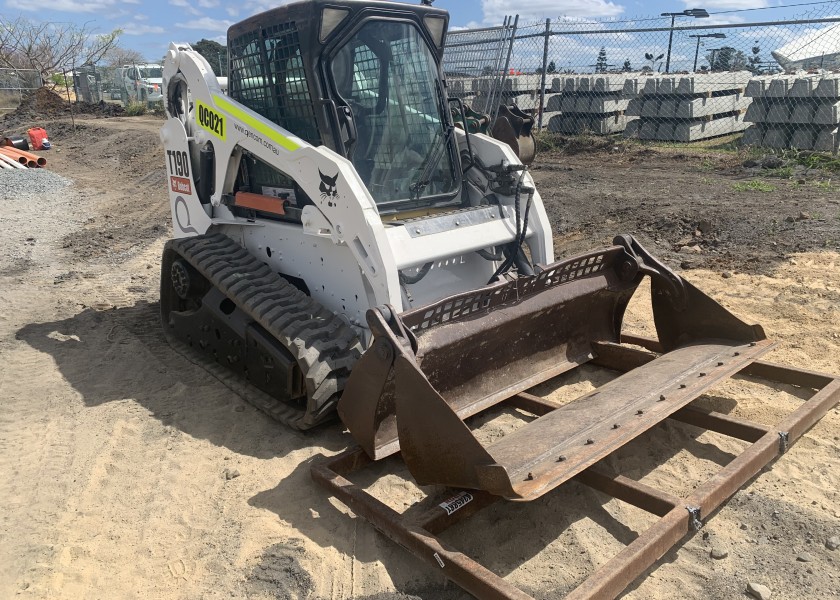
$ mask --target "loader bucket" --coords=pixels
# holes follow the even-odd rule
[[[502,104],[499,109],[498,115],[492,129],[492,137],[508,144],[517,155],[523,164],[530,165],[536,156],[536,143],[532,131],[534,124],[533,116],[527,114],[514,105],[506,105]]]
[[[419,484],[437,484],[482,490],[511,499],[528,500],[544,494],[672,414],[723,377],[732,375],[769,348],[761,327],[747,325],[648,254],[631,236],[618,236],[613,246],[543,267],[536,275],[496,284],[397,315],[386,306],[367,312],[374,342],[354,368],[338,406],[340,416],[362,448],[375,460],[399,451]],[[644,277],[650,276],[654,319],[664,355],[581,398],[541,417],[485,447],[474,436],[463,420],[596,357],[620,341],[621,323],[628,302]]]

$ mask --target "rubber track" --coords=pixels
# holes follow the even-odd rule
[[[201,361],[202,366],[216,366],[208,369],[224,383],[275,419],[296,428],[307,429],[325,420],[332,412],[352,368],[361,355],[362,349],[355,331],[338,316],[293,286],[229,237],[217,233],[168,241],[164,252],[173,251],[190,264],[292,353],[304,375],[308,400],[306,411],[274,398],[249,384],[231,386],[232,379],[240,379],[210,359]],[[187,346],[180,341],[175,348],[183,352]]]

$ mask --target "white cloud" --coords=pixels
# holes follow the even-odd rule
[[[153,34],[161,34],[165,32],[164,28],[160,26],[147,25],[140,23],[129,23],[121,27],[125,35],[139,36]]]
[[[198,0],[198,5],[203,8],[213,8],[219,5],[219,0]]]
[[[567,16],[576,17],[613,17],[624,13],[624,7],[609,0],[535,0],[513,7],[510,0],[482,0],[482,6],[484,17],[484,22],[488,24],[497,24],[502,22],[505,16],[515,13],[520,14],[520,21],[539,18]]]
[[[702,3],[695,0],[682,0],[687,8],[694,8],[699,5],[710,12],[718,10],[748,9],[759,8],[765,8],[769,6],[768,0],[702,0]]]
[[[116,0],[91,0],[87,1],[65,0],[55,0],[49,3],[49,9],[55,11],[75,13],[95,13],[109,11],[116,4]],[[10,8],[26,11],[43,11],[45,7],[43,5],[35,3],[29,3],[24,0],[7,0],[6,6]]]
[[[199,10],[194,7],[186,0],[169,0],[170,5],[182,8],[188,13],[193,15],[198,16],[202,14]]]
[[[148,20],[149,16],[141,14],[137,14],[133,16],[133,19],[139,21],[144,21]]]
[[[202,30],[213,32],[222,32],[227,30],[233,23],[232,21],[219,19],[215,19],[208,17],[202,17],[202,18],[177,24],[179,28]]]
[[[227,12],[228,16],[234,17],[238,16],[240,12],[238,8],[235,6],[230,5],[225,7],[225,11]]]

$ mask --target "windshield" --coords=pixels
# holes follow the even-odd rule
[[[406,23],[376,21],[365,24],[332,58],[331,69],[338,93],[352,110],[357,131],[357,139],[351,159],[357,171],[378,204],[450,194],[456,191],[458,183],[454,158],[450,150],[448,129],[444,116],[437,69],[433,56],[415,27]]]
[[[155,78],[162,78],[162,67],[156,67],[152,68],[140,68],[141,77],[144,78],[154,79]]]

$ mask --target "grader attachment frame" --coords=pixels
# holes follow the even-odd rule
[[[657,516],[657,521],[606,563],[592,573],[565,597],[569,600],[599,600],[615,598],[671,548],[701,528],[705,520],[764,467],[781,455],[840,400],[840,379],[833,376],[758,360],[756,353],[719,366],[718,383],[734,375],[745,376],[761,382],[793,386],[811,396],[776,425],[768,425],[701,408],[692,404],[707,386],[693,386],[690,372],[683,391],[688,400],[666,416],[670,419],[750,443],[744,451],[685,497],[679,498],[607,469],[600,462],[576,459],[582,466],[572,477],[575,481]],[[373,461],[361,447],[312,464],[312,477],[352,511],[370,522],[375,528],[476,597],[484,599],[526,600],[532,597],[438,537],[441,533],[500,499],[498,494],[470,489],[452,489],[414,504],[401,514],[351,480]],[[619,343],[602,344],[592,364],[627,373],[612,382],[620,381],[662,360],[668,353],[660,341],[623,335]],[[556,405],[528,392],[517,392],[504,399],[504,403],[541,419],[563,413]],[[615,439],[610,448],[621,446]]]

